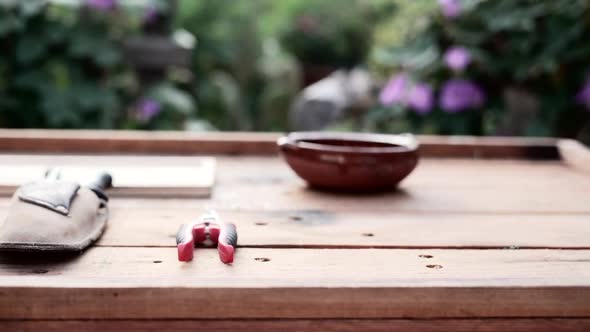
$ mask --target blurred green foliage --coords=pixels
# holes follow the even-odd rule
[[[197,44],[193,57],[193,71],[195,78],[193,91],[197,99],[201,116],[208,120],[215,128],[226,130],[283,130],[287,128],[287,113],[294,97],[302,85],[302,64],[327,65],[333,67],[348,67],[363,63],[370,49],[373,31],[378,22],[393,13],[394,2],[390,0],[374,0],[370,1],[352,0],[333,1],[329,0],[265,0],[235,1],[229,0],[207,1],[181,0],[179,4],[176,26],[189,31],[196,36]]]
[[[389,17],[394,10],[394,2],[376,1],[342,0],[338,1],[322,0],[290,1],[283,26],[280,30],[280,37],[281,43],[286,50],[294,55],[300,62],[308,64],[350,68],[363,63],[372,46],[373,32],[378,23],[385,17]]]
[[[119,70],[121,63],[121,53],[114,41],[104,32],[110,30],[115,33],[118,26],[108,27],[109,23],[102,16],[84,14],[88,19],[82,19],[77,14],[62,7],[47,4],[43,1],[32,0],[19,2],[2,2],[0,8],[0,44],[3,51],[0,55],[0,125],[11,127],[51,127],[76,128],[94,125],[105,128],[112,128],[116,115],[110,111],[119,107],[121,99],[117,92],[120,77],[114,77],[109,74]]]
[[[442,134],[506,134],[574,136],[588,130],[589,111],[574,101],[590,72],[590,3],[585,0],[456,0],[462,10],[456,18],[442,15],[438,1],[368,0],[178,0],[172,28],[192,34],[196,39],[188,76],[182,71],[163,76],[161,82],[142,83],[125,57],[122,46],[127,37],[143,35],[146,6],[153,6],[163,13],[168,10],[165,0],[128,1],[114,0],[115,9],[106,11],[92,10],[80,2],[53,0],[0,0],[0,123],[2,127],[178,129],[186,127],[187,120],[202,119],[194,128],[212,130],[286,130],[289,105],[301,87],[302,66],[310,64],[343,67],[367,64],[377,79],[384,82],[392,73],[407,72],[413,82],[429,84],[434,90],[436,102],[431,112],[419,115],[406,105],[378,106],[365,117],[365,129],[385,131],[411,131]],[[487,97],[483,107],[452,114],[444,112],[438,104],[442,84],[453,78],[467,79],[481,86]],[[471,55],[471,63],[462,71],[449,70],[442,57],[452,46],[464,46]],[[147,119],[140,106],[147,100],[156,102],[158,110]]]
[[[299,86],[297,65],[290,56],[282,52],[273,38],[264,38],[262,19],[269,16],[275,2],[266,0],[242,1],[223,0],[211,1],[199,1],[185,0],[179,2],[177,26],[187,30],[196,36],[197,44],[192,60],[195,79],[193,91],[197,99],[201,116],[208,120],[215,128],[225,130],[281,130],[286,128],[287,112],[291,101]]]
[[[173,29],[182,29],[194,35],[197,41],[191,62],[192,80],[176,83],[173,74],[147,86],[141,82],[125,56],[123,46],[128,37],[145,34],[144,24],[146,8],[152,6],[162,13],[168,10],[163,0],[130,1],[122,0],[83,0],[77,1],[43,0],[18,1],[2,0],[0,4],[0,45],[3,49],[0,59],[0,126],[9,127],[171,129],[182,128],[187,119],[195,119],[198,104],[201,129],[244,130],[284,130],[287,126],[287,112],[294,97],[301,87],[299,60],[342,66],[363,62],[369,49],[374,22],[384,15],[382,9],[392,5],[391,0],[343,0],[355,11],[342,11],[342,3],[317,0],[269,0],[231,1],[178,0]],[[311,36],[299,33],[293,24],[297,16],[310,9],[322,22],[321,33]],[[147,120],[140,106],[145,100],[156,101],[158,110]],[[280,46],[280,38],[294,40]],[[292,43],[292,54],[283,49]],[[299,49],[313,57],[301,55]],[[105,8],[93,7],[92,2]],[[322,47],[320,52],[315,51],[318,45]],[[180,85],[189,93],[179,90]]]
[[[394,37],[387,46],[387,38],[380,37],[382,45],[376,48],[373,59],[375,68],[383,74],[408,72],[414,81],[430,84],[438,92],[442,84],[452,78],[468,79],[483,87],[487,96],[486,102],[481,108],[453,114],[445,113],[436,104],[432,112],[420,116],[404,105],[377,108],[369,116],[372,128],[386,131],[399,130],[409,130],[443,134],[500,134],[546,136],[550,135],[580,137],[588,129],[589,113],[583,106],[576,103],[575,96],[582,88],[590,72],[590,3],[585,0],[556,0],[548,1],[526,0],[456,0],[462,10],[457,17],[445,17],[439,8],[424,8],[425,12],[432,12],[415,21],[417,29],[403,36],[402,42]],[[443,55],[451,46],[464,46],[471,55],[472,61],[465,70],[458,72],[450,70],[444,63]],[[401,20],[396,16],[393,21]]]
[[[0,127],[73,128],[141,128],[146,127],[170,128],[170,118],[175,118],[180,109],[176,108],[170,97],[177,98],[181,92],[164,94],[158,92],[163,89],[157,85],[151,90],[155,100],[162,105],[162,111],[149,120],[137,121],[134,101],[142,97],[134,73],[124,60],[121,45],[124,37],[139,33],[144,8],[118,6],[108,10],[101,10],[87,6],[82,1],[79,7],[66,3],[39,0],[13,1],[0,1],[0,46],[2,50],[0,57]],[[170,90],[172,86],[163,84]]]

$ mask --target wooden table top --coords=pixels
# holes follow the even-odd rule
[[[0,330],[57,330],[179,329],[232,330],[245,327],[259,330],[368,331],[579,331],[590,330],[590,173],[587,169],[589,152],[574,142],[550,140],[505,140],[424,138],[424,156],[416,170],[393,192],[371,195],[336,194],[311,191],[271,150],[275,135],[233,136],[228,134],[222,139],[166,134],[158,138],[127,133],[109,135],[108,142],[95,149],[101,134],[90,132],[0,131],[0,163],[42,162],[51,159],[121,162],[131,159],[156,165],[167,163],[189,164],[196,154],[215,154],[215,143],[219,149],[216,187],[210,199],[170,198],[115,198],[110,202],[111,214],[107,230],[97,244],[80,255],[37,257],[17,255],[0,255]],[[174,236],[179,225],[192,219],[208,208],[215,208],[225,220],[236,223],[239,234],[239,246],[233,266],[220,263],[215,249],[197,249],[192,263],[177,262]],[[193,144],[170,153],[184,156],[159,156],[167,146],[184,139]],[[117,153],[148,153],[149,145],[131,143],[151,140],[157,155],[137,157]],[[77,139],[83,140],[74,152],[84,157],[62,154]],[[9,197],[0,197],[0,220],[6,213]],[[33,144],[54,139],[50,145]]]

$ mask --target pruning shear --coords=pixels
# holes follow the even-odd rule
[[[176,239],[179,261],[191,261],[193,257],[194,248],[196,244],[213,245],[217,244],[218,253],[221,261],[226,264],[232,263],[234,259],[234,254],[237,244],[237,233],[236,226],[231,223],[221,223],[218,214],[212,210],[199,217],[195,223],[187,224],[182,224],[177,232]]]

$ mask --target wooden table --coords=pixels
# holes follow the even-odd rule
[[[116,163],[125,154],[177,155],[174,162],[189,163],[193,155],[218,154],[218,180],[212,198],[203,200],[169,197],[165,199],[113,198],[108,228],[98,244],[80,255],[36,258],[0,255],[0,331],[67,330],[211,330],[232,331],[240,328],[269,331],[590,331],[590,153],[577,142],[547,139],[469,138],[421,137],[423,158],[415,172],[395,192],[373,195],[332,194],[310,191],[276,155],[274,141],[278,134],[220,134],[36,131],[0,130],[0,162],[77,158],[63,153],[100,154]],[[223,217],[238,224],[240,246],[233,266],[220,264],[215,250],[197,249],[193,263],[177,262],[174,236],[178,225],[198,215],[207,207],[216,208]],[[0,218],[6,213],[8,197],[0,197]],[[154,155],[156,165],[161,159]]]

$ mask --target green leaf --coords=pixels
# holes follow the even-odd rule
[[[547,123],[544,123],[538,120],[534,120],[536,121],[533,121],[527,126],[526,131],[526,135],[529,136],[542,137],[551,136],[551,129],[549,128]]]
[[[16,60],[23,64],[28,64],[36,60],[41,58],[45,55],[47,46],[44,40],[35,36],[27,35],[23,35],[19,40],[16,47]]]
[[[86,82],[80,82],[71,87],[71,96],[78,106],[79,106],[80,110],[86,112],[95,111],[101,106],[104,90],[98,87],[94,84]]]
[[[94,59],[95,63],[102,67],[111,67],[117,64],[121,61],[121,53],[115,48],[109,45],[105,45],[97,50],[97,51],[94,55]]]
[[[75,32],[72,37],[70,44],[69,51],[71,55],[76,56],[92,56],[100,46],[102,42],[102,37],[98,34],[83,30]]]
[[[23,25],[23,22],[18,18],[11,13],[3,13],[0,17],[0,37],[21,29]]]
[[[83,82],[74,82],[74,83],[70,90],[70,94],[72,99],[82,112],[90,112],[103,110],[106,108],[113,108],[118,105],[118,101],[116,95],[113,90],[108,87],[97,84],[93,82]]]
[[[164,83],[156,86],[147,94],[159,102],[166,107],[168,107],[175,111],[180,112],[186,115],[191,115],[195,109],[195,104],[191,95],[179,89],[168,83]]]
[[[20,89],[25,89],[29,90],[40,91],[44,90],[48,83],[48,79],[44,72],[40,70],[31,69],[17,73],[14,82],[14,86]]]
[[[52,22],[48,22],[44,31],[45,37],[50,43],[57,43],[65,41],[69,38],[68,33],[64,24],[60,23]]]
[[[440,56],[440,52],[438,48],[431,38],[429,37],[419,39],[412,43],[404,47],[397,47],[388,51],[378,50],[375,55],[375,59],[382,64],[390,66],[405,67],[420,71],[425,69],[430,66],[434,65],[438,60]]]
[[[20,4],[20,9],[22,14],[26,17],[28,17],[36,15],[42,12],[47,4],[47,0],[27,0],[25,1],[21,1]]]
[[[55,91],[48,91],[43,97],[41,103],[41,109],[50,127],[60,128],[69,127],[79,127],[82,121],[80,116],[71,103],[71,99],[68,93],[63,93]]]

